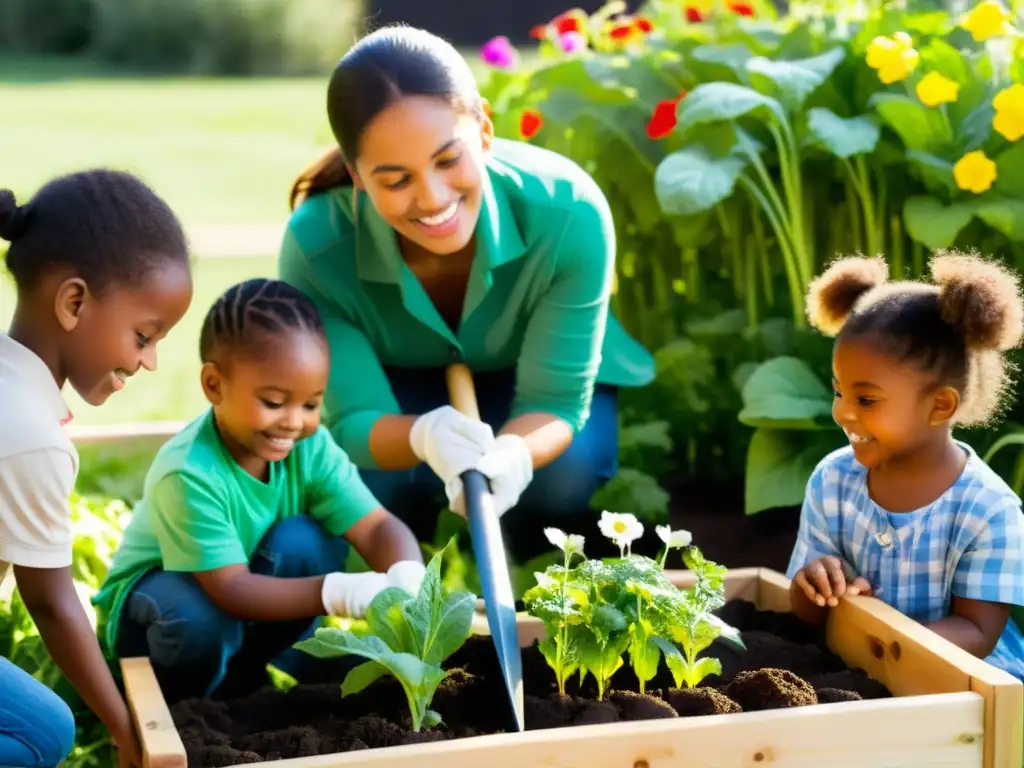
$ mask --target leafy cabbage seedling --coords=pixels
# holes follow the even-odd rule
[[[440,724],[440,716],[429,708],[437,688],[447,673],[441,666],[470,636],[476,596],[464,591],[446,591],[442,586],[440,565],[447,546],[430,560],[418,595],[414,596],[397,587],[389,587],[377,594],[368,607],[366,618],[371,634],[362,636],[332,627],[319,628],[313,637],[299,642],[294,647],[319,658],[330,658],[352,654],[364,657],[368,660],[349,671],[342,684],[342,696],[359,693],[384,675],[390,674],[400,682],[407,696],[414,731]]]

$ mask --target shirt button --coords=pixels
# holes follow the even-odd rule
[[[880,546],[887,548],[892,545],[892,539],[891,535],[887,532],[881,532],[876,534],[875,535],[875,539]]]

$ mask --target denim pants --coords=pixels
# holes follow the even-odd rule
[[[588,536],[595,534],[596,513],[588,507],[594,492],[614,475],[618,467],[618,409],[616,388],[599,385],[595,390],[589,420],[560,457],[537,471],[515,507],[502,516],[502,529],[507,551],[514,562],[522,562],[552,548],[543,535],[543,528],[551,526]],[[385,508],[407,523],[420,541],[432,541],[439,512],[447,505],[442,482],[425,463],[411,470],[361,470],[361,477]],[[387,368],[385,372],[403,413],[421,414],[450,402],[444,369],[417,370]],[[497,432],[508,420],[515,391],[515,369],[473,374],[480,417]]]
[[[269,663],[302,682],[341,681],[345,671],[353,665],[349,659],[319,660],[290,646],[313,634],[321,618],[292,621],[248,621],[231,616],[215,605],[191,573],[156,570],[141,578],[126,600],[118,632],[116,652],[119,657],[149,656],[164,695],[169,702],[192,697],[226,698],[245,695],[268,683],[266,668]],[[249,562],[252,573],[283,578],[309,577],[344,569],[349,545],[344,539],[330,534],[314,519],[302,515],[277,522],[267,533]]]
[[[74,717],[69,707],[58,695],[7,659],[0,656],[0,765],[4,768],[54,768],[66,758],[74,745],[75,733]]]

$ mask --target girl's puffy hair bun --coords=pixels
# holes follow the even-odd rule
[[[881,257],[869,257],[855,256],[837,259],[821,274],[811,282],[808,292],[806,311],[811,325],[827,336],[836,336],[859,300],[870,290],[886,282],[889,268]]]
[[[968,349],[987,349],[1005,351],[1018,345],[1024,332],[1024,314],[1017,275],[996,261],[954,251],[937,251],[930,264],[932,278],[940,287],[939,301],[943,320],[958,328]]]

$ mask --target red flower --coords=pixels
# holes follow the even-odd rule
[[[577,9],[573,9],[557,16],[551,22],[558,34],[562,35],[568,32],[583,32],[583,19],[581,19],[582,12]]]
[[[632,23],[619,21],[614,23],[609,30],[609,34],[612,39],[619,40],[628,39],[632,34],[634,27]]]
[[[704,21],[704,16],[701,10],[694,6],[686,6],[684,9],[686,20],[691,23],[699,23]]]
[[[650,139],[657,140],[669,135],[674,129],[677,123],[676,109],[679,103],[686,95],[685,91],[674,99],[661,101],[656,105],[652,116],[646,126],[646,133]]]
[[[540,112],[534,109],[527,109],[522,113],[519,126],[522,137],[528,140],[537,134],[543,124],[543,118]]]
[[[643,16],[638,16],[635,20],[636,27],[643,33],[647,34],[653,31],[653,24],[651,20]]]
[[[557,38],[569,32],[583,33],[589,16],[579,8],[573,8],[559,15],[546,24],[536,25],[530,29],[530,37],[539,40],[547,39],[549,29],[553,29]]]
[[[728,4],[729,9],[735,14],[746,17],[753,17],[755,14],[754,10],[751,4],[744,2],[732,2]]]

